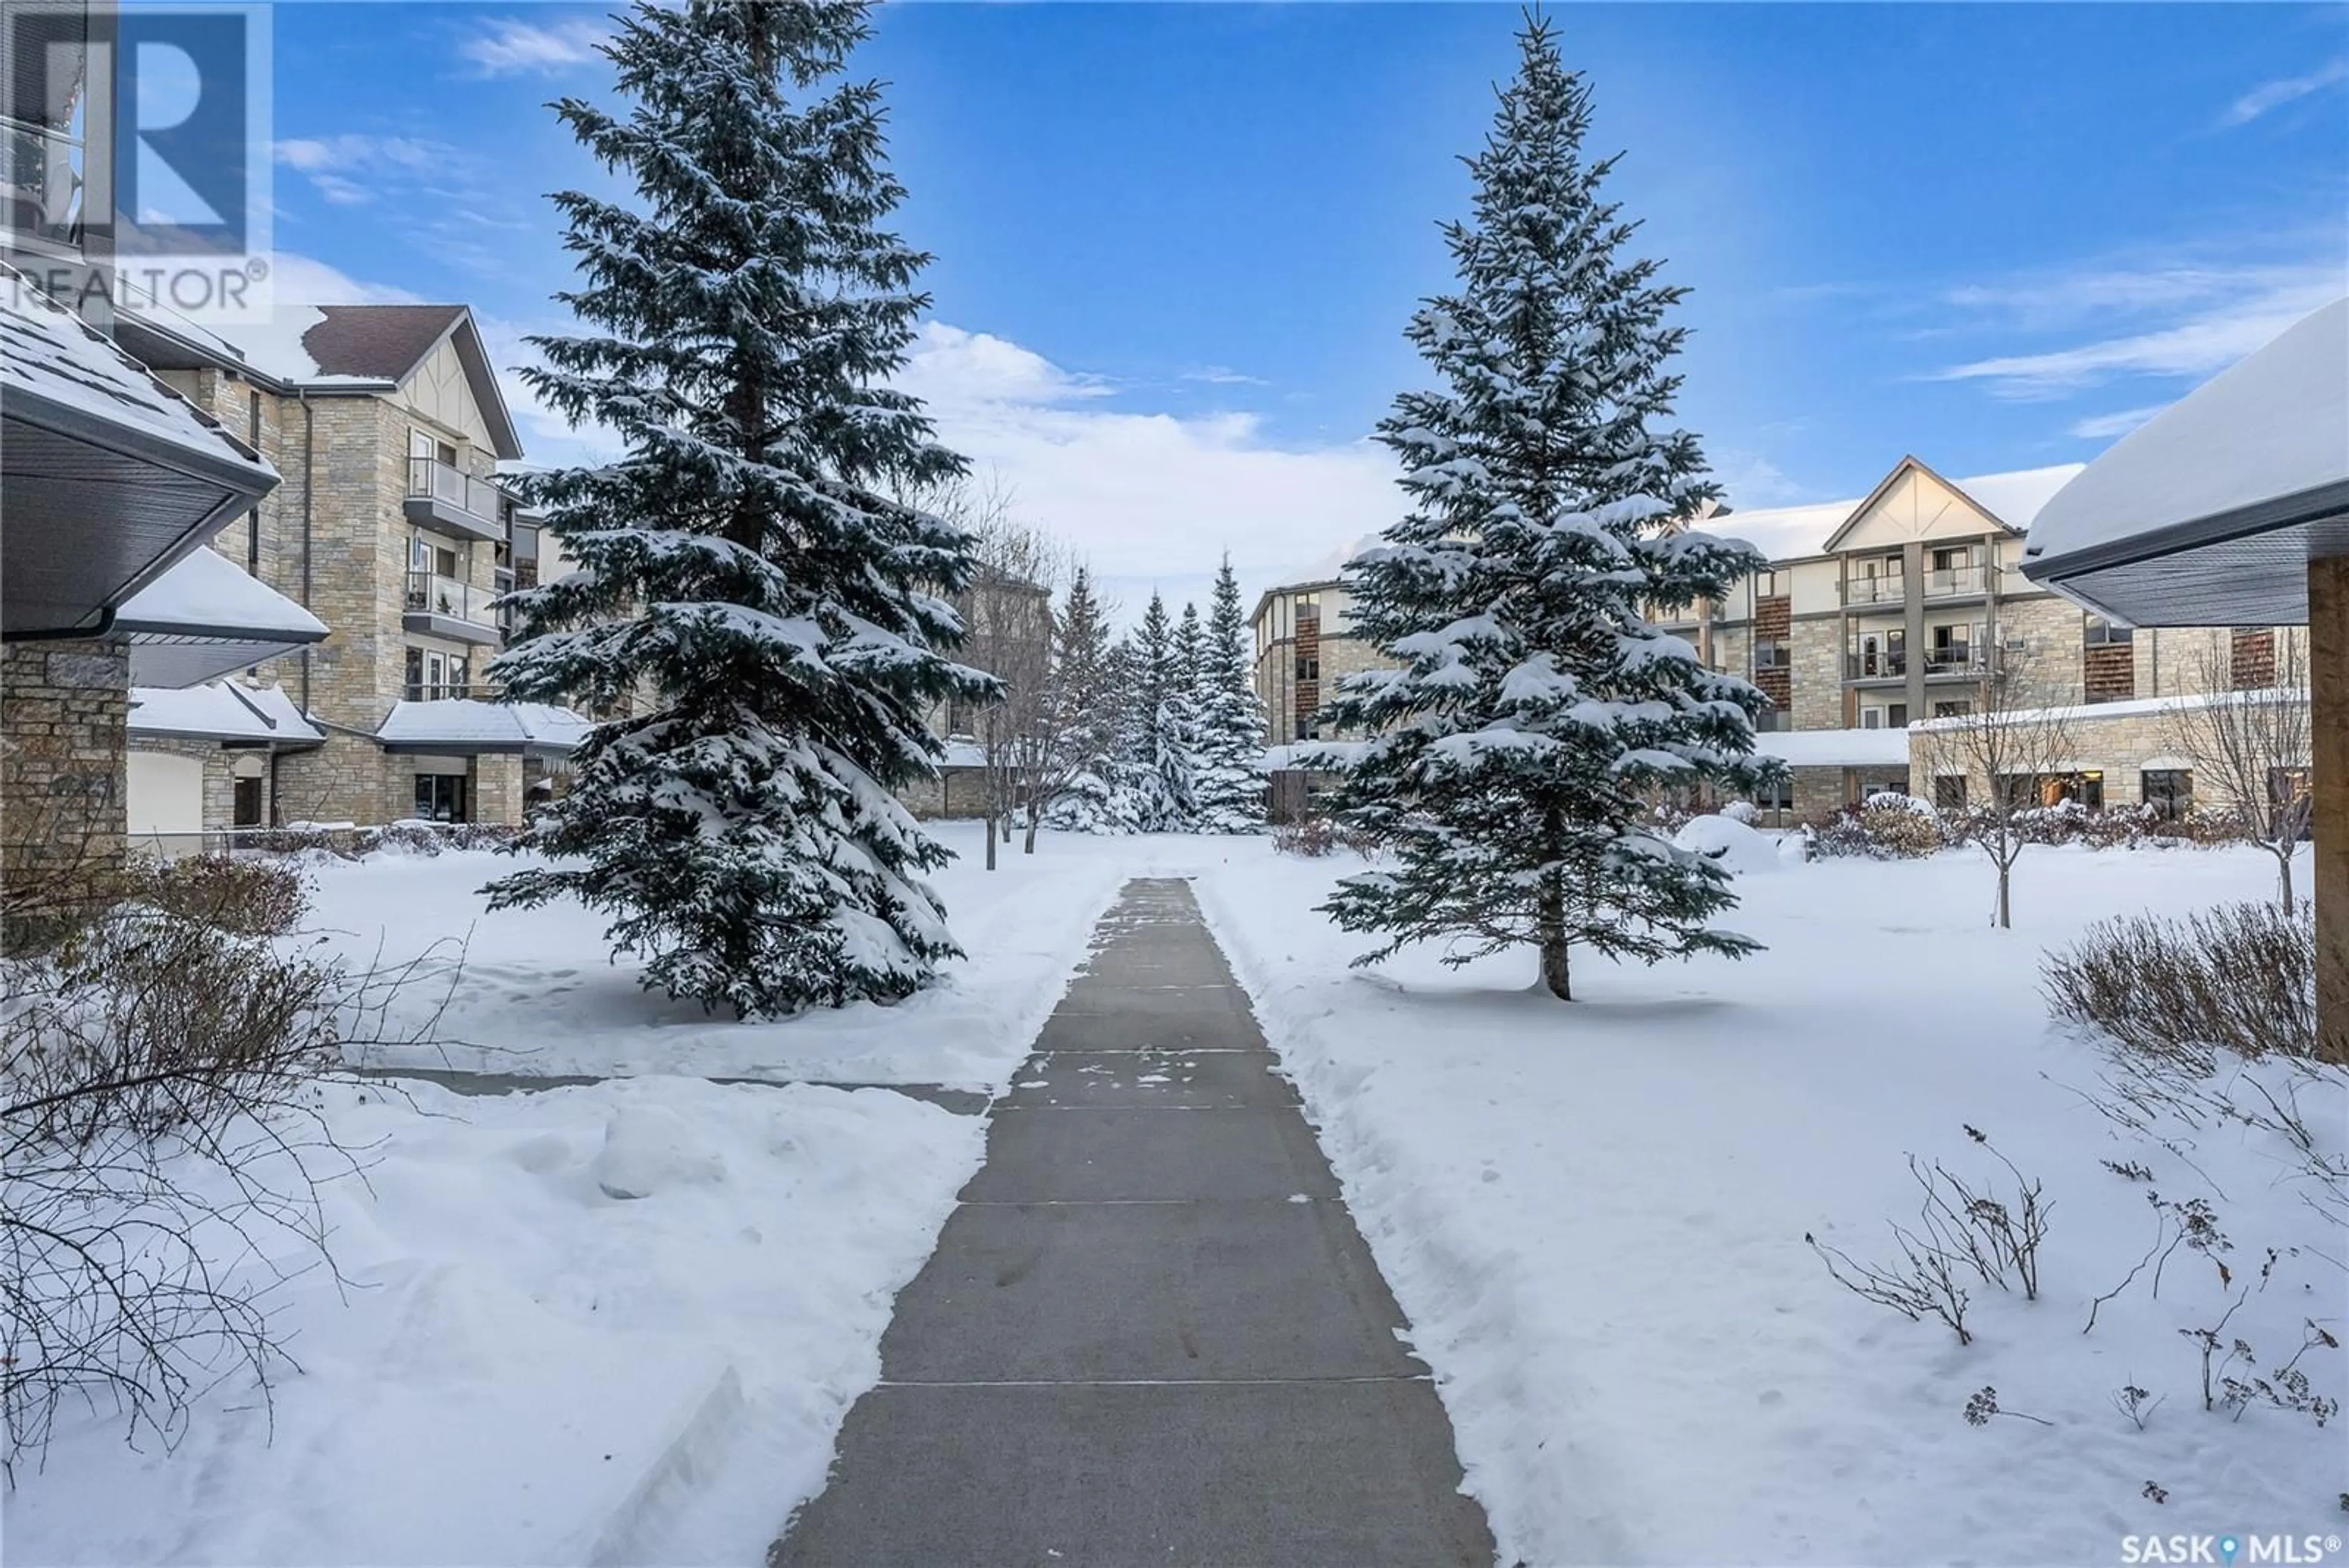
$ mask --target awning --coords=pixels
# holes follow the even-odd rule
[[[130,642],[130,682],[139,687],[187,687],[274,659],[328,636],[328,628],[300,605],[281,595],[214,550],[197,549],[119,608],[112,635]]]
[[[2297,624],[2308,620],[2307,565],[2311,559],[2349,554],[2349,298],[2314,313],[2115,444],[2048,503],[2033,525],[2023,570],[2027,576],[2122,622],[2139,626]]]
[[[208,740],[275,747],[304,747],[323,742],[325,734],[307,722],[281,688],[254,688],[225,681],[183,688],[131,688],[128,730],[134,742],[140,737]]]
[[[566,709],[541,703],[502,703],[472,700],[398,701],[375,735],[387,750],[461,755],[487,753],[568,754],[594,727],[591,722]]]
[[[141,589],[274,487],[278,478],[270,465],[64,308],[42,296],[16,272],[0,265],[0,506],[8,523],[0,538],[0,629],[11,635],[100,628],[105,611]]]

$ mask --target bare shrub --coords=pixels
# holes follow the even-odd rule
[[[294,929],[307,907],[307,888],[295,868],[270,859],[205,854],[173,860],[137,859],[127,869],[128,894],[161,911],[244,936],[283,935]]]
[[[1879,858],[1912,858],[1930,856],[1948,846],[1949,838],[1940,816],[1925,803],[1897,794],[1880,794],[1871,797],[1858,814],[1858,826],[1862,836]]]
[[[2210,1053],[2222,1049],[2253,1061],[2273,1053],[2305,1058],[2315,1053],[2313,916],[2306,904],[2294,913],[2265,902],[2222,905],[2179,920],[2145,914],[2098,921],[2070,950],[2049,956],[2043,967],[2043,990],[2058,1019],[2099,1030],[2129,1050],[2208,1072],[2215,1066]]]
[[[1378,847],[1375,836],[1321,815],[1311,815],[1275,826],[1272,836],[1275,849],[1280,853],[1309,857],[1321,857],[1341,849],[1367,857]]]
[[[1972,1343],[1964,1317],[1971,1297],[1958,1281],[1955,1259],[1897,1223],[1889,1226],[1902,1257],[1900,1264],[1879,1266],[1860,1263],[1840,1250],[1826,1246],[1806,1231],[1805,1240],[1821,1257],[1833,1279],[1864,1299],[1889,1308],[1916,1323],[1929,1316],[1940,1320],[1954,1334],[1961,1346]]]

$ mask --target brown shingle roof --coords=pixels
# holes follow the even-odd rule
[[[429,305],[320,306],[321,320],[303,334],[302,346],[324,375],[403,379],[466,312],[462,306]]]

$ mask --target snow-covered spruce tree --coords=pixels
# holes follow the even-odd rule
[[[595,729],[574,755],[574,787],[540,815],[521,843],[551,859],[492,884],[492,908],[529,907],[570,894],[607,913],[615,949],[646,955],[644,984],[748,1016],[909,994],[957,948],[924,874],[947,859],[889,792],[933,769],[936,750],[921,716],[941,699],[994,697],[995,682],[943,657],[960,631],[945,597],[968,581],[967,541],[954,527],[875,491],[931,485],[961,471],[911,398],[889,388],[927,300],[913,286],[926,258],[880,227],[904,193],[884,164],[883,109],[875,84],[825,85],[866,31],[864,0],[639,4],[608,46],[625,112],[565,99],[557,112],[597,160],[636,185],[635,205],[574,192],[556,196],[584,281],[563,296],[589,330],[533,340],[547,366],[523,376],[565,418],[605,424],[626,441],[624,458],[540,476],[534,496],[577,571],[515,597],[523,639],[491,669],[512,698],[626,712]]]
[[[1157,768],[1167,805],[1161,830],[1189,833],[1196,830],[1196,722],[1195,699],[1204,656],[1204,630],[1195,606],[1186,602],[1170,639],[1170,659],[1158,728]]]
[[[1262,759],[1268,738],[1266,716],[1250,671],[1246,626],[1237,581],[1226,556],[1218,572],[1193,700],[1193,793],[1198,830],[1210,833],[1251,833],[1263,831],[1267,815],[1267,782]]]
[[[1180,732],[1180,677],[1174,628],[1161,595],[1154,591],[1141,623],[1126,639],[1128,673],[1121,786],[1129,802],[1127,813],[1135,832],[1181,831],[1188,819],[1187,761]]]
[[[1683,335],[1663,320],[1682,292],[1655,283],[1656,264],[1622,255],[1633,231],[1599,189],[1613,161],[1583,159],[1590,95],[1578,75],[1566,71],[1546,23],[1531,20],[1520,38],[1522,62],[1474,171],[1474,219],[1446,227],[1460,286],[1417,311],[1408,330],[1442,387],[1399,396],[1380,434],[1401,460],[1413,510],[1349,567],[1356,627],[1402,668],[1347,678],[1323,722],[1375,735],[1340,785],[1340,814],[1385,844],[1393,866],[1346,878],[1325,908],[1343,928],[1385,938],[1364,963],[1419,940],[1448,940],[1447,962],[1524,944],[1537,946],[1547,989],[1567,999],[1572,947],[1648,961],[1705,950],[1740,957],[1759,944],[1704,922],[1734,903],[1724,870],[1647,829],[1641,792],[1705,782],[1744,790],[1775,767],[1754,758],[1752,722],[1765,701],[1748,682],[1704,669],[1690,645],[1648,626],[1641,611],[1718,596],[1761,560],[1748,546],[1681,527],[1713,490],[1693,435],[1664,426],[1680,380],[1667,369]]]
[[[1120,739],[1119,681],[1107,620],[1086,567],[1079,564],[1054,621],[1054,643],[1049,700],[1054,711],[1053,738],[1056,753],[1048,771],[1053,785],[1044,815],[1050,825],[1073,831],[1099,834],[1124,831],[1114,795]]]

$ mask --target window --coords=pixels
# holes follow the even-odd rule
[[[1786,732],[1792,729],[1791,712],[1785,708],[1775,705],[1764,710],[1754,722],[1754,727],[1757,732]]]
[[[1930,568],[1936,572],[1955,572],[1973,564],[1973,546],[1937,546],[1930,551]]]
[[[234,778],[233,788],[232,826],[240,828],[263,826],[263,793],[264,781],[260,776]]]
[[[1937,700],[1932,706],[1932,716],[1936,719],[1946,719],[1964,717],[1971,714],[1972,708],[1971,700]]]
[[[1757,786],[1752,796],[1753,804],[1758,807],[1775,810],[1791,810],[1794,805],[1794,792],[1791,774],[1783,773],[1775,779]]]
[[[2105,804],[2104,792],[2104,774],[2100,771],[2086,771],[2073,775],[2069,781],[2070,792],[2067,797],[2090,809],[2102,809]]]
[[[1300,717],[1296,722],[1296,739],[1301,741],[1319,738],[1318,732],[1313,727],[1309,718]]]
[[[2084,637],[2085,645],[2091,647],[2130,644],[2133,639],[2133,628],[2113,623],[2094,615],[2085,616]]]
[[[404,650],[404,679],[408,701],[435,701],[470,697],[470,658],[411,646]]]
[[[1874,730],[1882,728],[1883,710],[1870,707],[1861,711],[1861,728],[1868,730]]]
[[[2189,770],[2146,770],[2141,774],[2140,791],[2143,803],[2158,821],[2178,821],[2192,810],[2191,774]]]
[[[1791,668],[1791,649],[1788,645],[1775,639],[1756,639],[1754,649],[1754,660],[1756,670]]]
[[[459,823],[468,820],[465,808],[467,778],[462,774],[418,774],[414,778],[414,816],[428,821]]]
[[[1754,579],[1755,598],[1779,597],[1784,591],[1780,585],[1780,573],[1775,569],[1766,569],[1755,574]]]
[[[1905,703],[1887,705],[1885,727],[1892,729],[1905,729],[1908,725],[1908,710]]]
[[[1937,808],[1943,810],[1961,810],[1966,806],[1968,780],[1964,774],[1937,775],[1933,782],[1933,803]]]
[[[1296,660],[1296,679],[1300,681],[1314,681],[1319,680],[1319,663],[1317,656],[1299,656]]]

